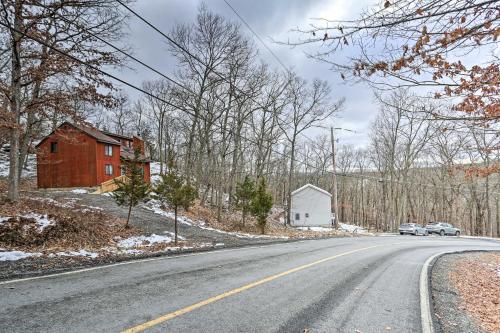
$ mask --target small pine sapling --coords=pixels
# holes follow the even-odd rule
[[[192,205],[197,195],[196,189],[193,186],[189,185],[183,177],[176,173],[173,167],[170,165],[167,172],[164,174],[160,174],[160,180],[156,183],[155,191],[159,200],[174,208],[174,227],[175,243],[177,246],[178,240],[178,221],[177,217],[178,213],[178,208],[183,207],[186,211]]]
[[[122,160],[127,178],[126,180],[115,179],[114,181],[117,186],[117,188],[112,194],[115,200],[119,206],[128,206],[128,213],[125,228],[129,228],[129,222],[132,209],[135,206],[149,194],[150,190],[150,186],[144,179],[144,175],[143,173],[141,153],[139,149],[134,149],[134,158],[131,160]]]
[[[255,193],[255,183],[247,174],[243,182],[239,182],[236,184],[235,197],[236,206],[242,213],[242,227],[245,227],[246,218],[248,214],[251,210],[251,206]]]
[[[261,233],[264,234],[268,215],[273,203],[272,195],[267,192],[267,186],[266,181],[263,176],[260,180],[251,203],[251,213],[256,217],[258,225],[261,229]]]

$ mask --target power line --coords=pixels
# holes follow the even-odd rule
[[[89,35],[93,37],[110,47],[116,51],[133,60],[141,65],[157,74],[176,85],[189,92],[193,94],[195,93],[187,87],[173,79],[167,75],[152,67],[129,53],[100,37],[96,34],[92,32],[88,29],[78,24],[74,21],[68,20],[64,16],[58,15],[59,19],[71,25],[73,25],[78,29],[82,30]],[[49,9],[48,7],[41,4],[42,7]]]
[[[198,57],[194,55],[187,49],[181,45],[168,35],[162,31],[149,21],[141,15],[135,11],[121,0],[114,0],[116,1],[131,13],[166,39],[190,57],[195,60],[203,66],[207,67],[210,71],[227,83],[231,84],[228,79],[214,69],[213,67],[206,64]],[[262,108],[266,108],[261,103],[250,96],[244,91],[236,85],[233,87],[240,93],[244,96],[247,97],[255,103]],[[282,65],[285,69],[286,73],[291,73],[282,62],[278,58],[278,60]],[[315,142],[303,133],[298,133],[312,142]],[[291,79],[289,78],[284,88],[285,89],[290,83]],[[284,121],[278,116],[276,117],[281,121]],[[270,53],[272,51],[269,49]]]
[[[226,4],[236,15],[244,24],[249,30],[260,42],[269,52],[281,66],[282,66],[286,73],[287,73],[291,72],[289,70],[284,64],[281,60],[267,45],[261,38],[252,28],[250,25],[237,11],[227,0],[223,0]]]
[[[51,49],[56,52],[90,68],[98,72],[145,94],[192,116],[195,117],[197,116],[184,109],[151,93],[144,90],[130,83],[92,65],[51,45],[35,37],[29,35],[22,31],[10,26],[10,25],[0,21],[0,25],[1,25]],[[424,186],[435,188],[449,189],[453,190],[453,187],[441,187],[431,184],[417,184],[409,182],[405,182],[390,180],[367,176],[360,176],[351,174],[339,173],[334,170],[332,171],[326,170],[322,170],[305,162],[294,159],[293,161],[303,166],[319,171],[324,171],[328,173],[334,173],[339,176],[374,180],[379,181],[387,181],[395,183]],[[244,139],[253,144],[257,144],[259,143],[242,135],[233,133],[242,139]],[[270,148],[270,151],[287,158],[291,158],[287,155],[274,149]],[[500,193],[490,192],[492,194],[500,195]],[[484,191],[474,191],[477,192],[482,192],[487,193]],[[467,190],[470,194],[473,191]],[[220,130],[223,127],[218,126]]]

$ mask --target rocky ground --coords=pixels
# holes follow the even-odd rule
[[[500,252],[465,252],[463,253],[443,255],[436,261],[432,269],[431,280],[432,295],[436,319],[437,332],[450,333],[462,333],[466,332],[483,333],[500,333]]]

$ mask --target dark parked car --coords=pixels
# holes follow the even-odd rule
[[[428,235],[427,229],[418,224],[414,223],[409,223],[407,224],[401,224],[399,228],[399,233],[402,235],[406,234],[419,235],[424,235],[424,236]]]
[[[449,235],[459,236],[461,232],[460,229],[454,227],[450,224],[442,222],[430,222],[426,227],[427,230],[429,234],[433,233],[438,234],[442,236]]]

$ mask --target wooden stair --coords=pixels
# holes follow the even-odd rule
[[[118,187],[114,180],[116,180],[124,182],[128,182],[129,178],[125,175],[120,175],[122,176],[119,176],[109,180],[102,183],[98,186],[96,191],[92,193],[95,194],[100,194],[110,192],[116,190]]]

